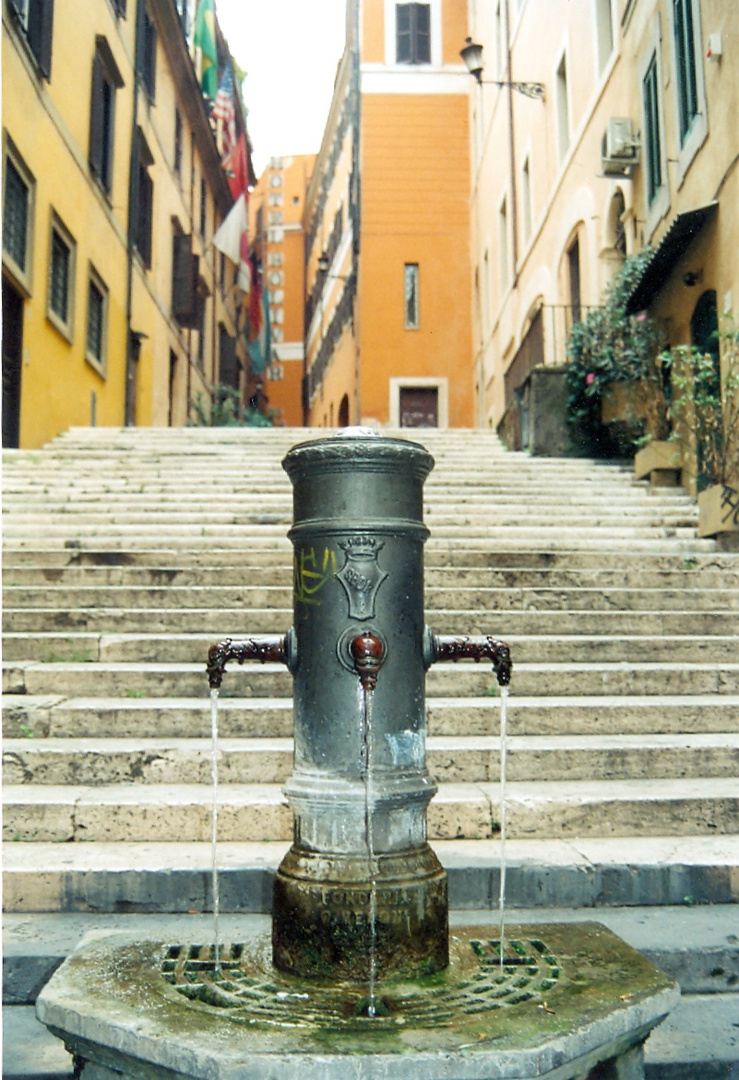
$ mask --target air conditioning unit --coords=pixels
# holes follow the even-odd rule
[[[634,136],[630,118],[610,118],[602,140],[602,161],[603,173],[608,176],[621,176],[628,175],[631,169],[639,160],[639,142]]]

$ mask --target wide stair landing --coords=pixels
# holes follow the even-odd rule
[[[511,643],[515,666],[509,709],[508,898],[511,908],[590,909],[680,978],[686,995],[679,1018],[649,1042],[651,1080],[726,1080],[739,1047],[739,918],[731,922],[739,890],[739,558],[695,537],[695,504],[678,489],[651,492],[620,465],[506,453],[492,434],[470,431],[416,433],[438,462],[426,485],[426,619],[437,634],[492,633]],[[291,624],[291,489],[279,462],[291,445],[325,431],[78,429],[38,451],[4,453],[4,784],[6,1000],[26,1004],[84,927],[134,917],[144,933],[178,932],[210,908],[210,726],[204,666],[208,645],[222,636],[284,632]],[[291,679],[279,665],[229,669],[222,690],[220,823],[223,909],[237,914],[268,911],[271,877],[291,837],[291,817],[280,789],[291,768]],[[440,787],[429,811],[429,836],[449,872],[451,905],[467,919],[498,905],[499,719],[494,679],[483,666],[436,667],[428,673],[428,764]],[[10,1063],[3,1076],[51,1076],[54,1072]],[[14,1009],[7,1023],[23,1027],[25,1012]],[[709,1014],[727,1034],[722,1042],[711,1030]]]

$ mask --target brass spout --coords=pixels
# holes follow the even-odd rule
[[[374,690],[377,683],[377,676],[385,658],[385,649],[381,640],[369,631],[364,631],[351,641],[350,649],[355,668],[365,691]]]
[[[473,636],[457,637],[432,635],[430,663],[445,661],[456,662],[461,659],[471,659],[478,663],[484,658],[490,660],[499,685],[508,686],[511,680],[512,666],[509,645],[490,636],[471,637]]]
[[[288,664],[288,643],[287,636],[278,636],[274,635],[235,641],[227,638],[213,645],[208,652],[207,672],[210,689],[220,689],[227,662],[234,660],[241,664],[250,659],[259,663],[276,662]]]

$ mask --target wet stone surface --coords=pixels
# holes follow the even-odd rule
[[[632,1052],[678,1001],[677,986],[602,925],[579,923],[509,927],[502,973],[495,926],[456,927],[449,942],[452,961],[448,970],[411,981],[378,980],[373,1016],[368,1016],[367,984],[326,983],[278,973],[271,968],[268,935],[251,937],[243,946],[224,945],[221,978],[216,975],[210,944],[180,946],[170,943],[133,942],[129,937],[91,935],[52,977],[37,1002],[40,1018],[85,1060],[116,1069],[124,1076],[235,1080],[344,1080],[351,1060],[351,1076],[357,1080],[500,1080],[540,1077],[561,1080],[584,1076],[600,1062]]]

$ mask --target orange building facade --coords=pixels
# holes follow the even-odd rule
[[[304,294],[305,289],[303,216],[306,192],[315,161],[315,154],[273,158],[259,179],[250,199],[251,233],[261,264],[263,286],[268,292],[271,345],[271,358],[258,387],[254,385],[253,389],[266,397],[266,406],[277,425],[300,426],[303,422],[301,394],[304,372]]]
[[[469,78],[458,54],[467,32],[467,0],[436,0],[423,4],[400,4],[387,0],[352,0],[347,6],[347,46],[339,67],[331,110],[306,200],[306,376],[303,388],[304,417],[311,425],[331,426],[360,423],[375,426],[471,426],[474,422],[471,323],[470,219]]]

